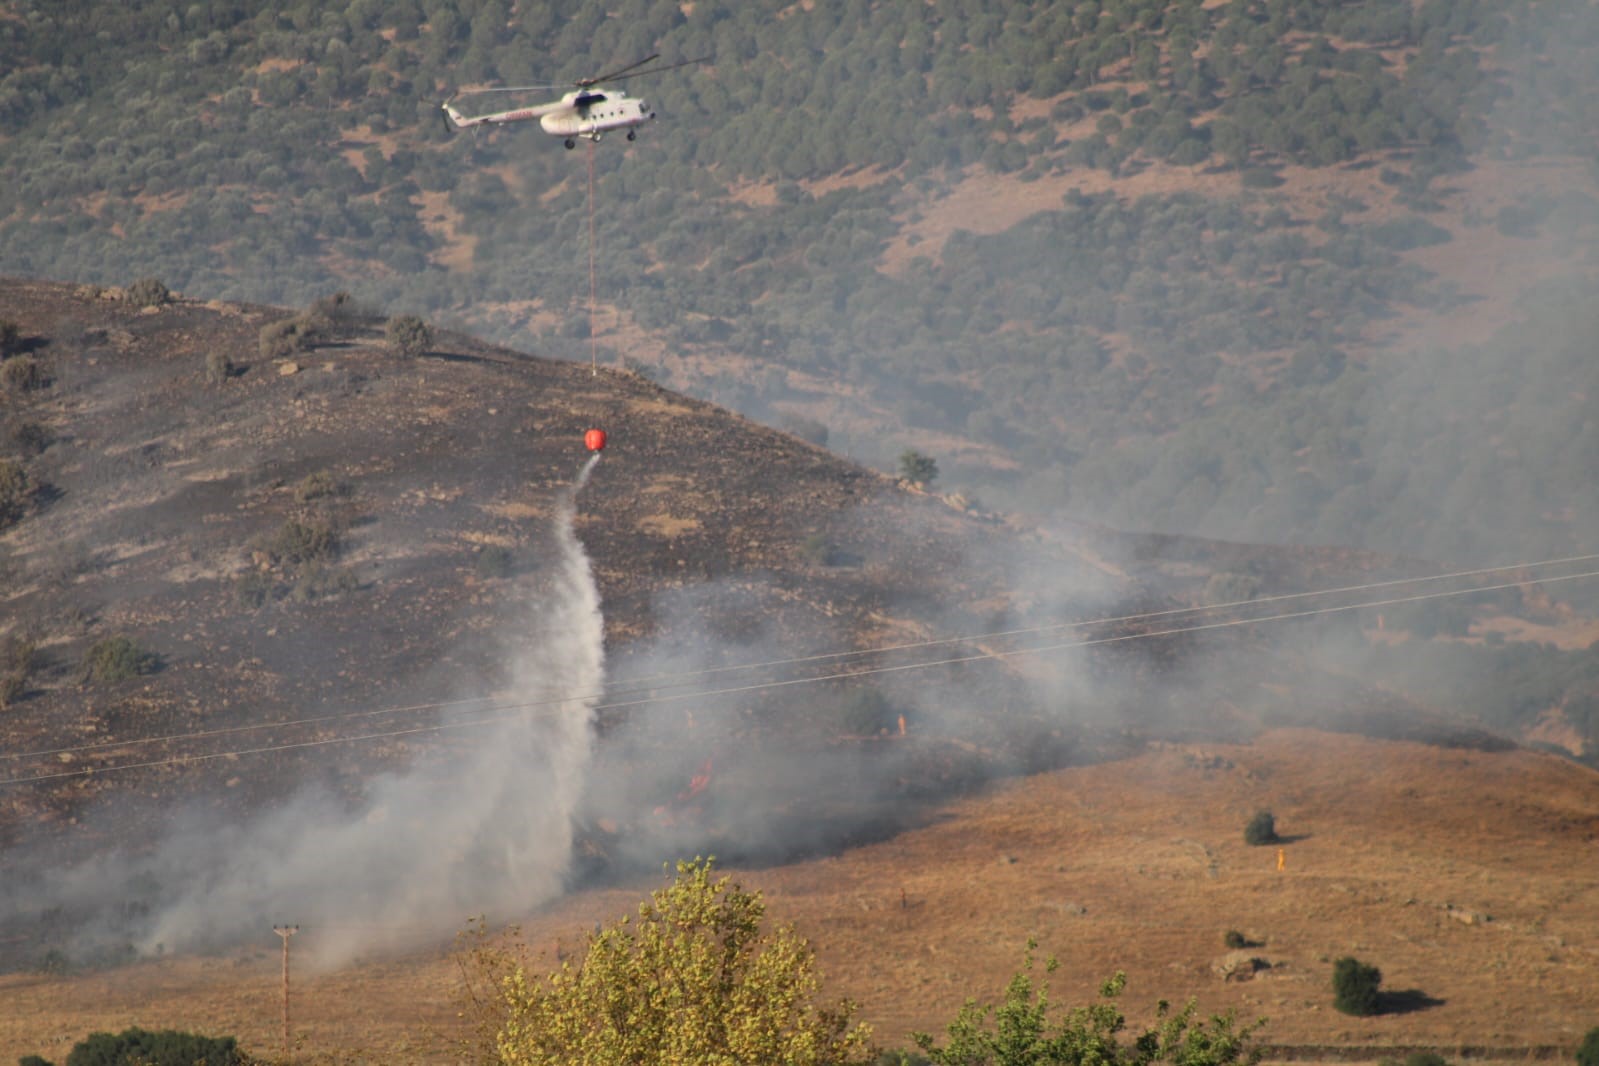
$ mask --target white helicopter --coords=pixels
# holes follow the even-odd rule
[[[464,115],[453,105],[459,97],[500,92],[526,92],[562,88],[554,85],[490,88],[458,92],[441,106],[447,116],[446,129],[460,129],[537,119],[546,133],[563,138],[566,149],[573,149],[579,136],[597,143],[605,131],[626,129],[628,141],[636,140],[636,128],[655,118],[656,114],[643,99],[633,98],[619,90],[598,90],[596,86],[649,74],[655,74],[706,61],[707,56],[649,70],[637,69],[659,58],[657,53],[619,69],[596,77],[581,79],[559,101],[473,116]]]

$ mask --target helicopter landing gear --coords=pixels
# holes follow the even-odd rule
[[[629,141],[636,141],[636,131],[629,130],[625,138]]]
[[[569,137],[565,139],[564,143],[565,149],[571,150],[575,148],[575,139]]]

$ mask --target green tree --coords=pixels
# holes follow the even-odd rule
[[[21,341],[20,327],[14,321],[7,319],[0,319],[0,359],[10,356],[20,349]]]
[[[86,651],[81,664],[81,675],[84,683],[111,683],[150,673],[160,666],[159,656],[142,650],[131,638],[119,635],[105,638],[97,642]]]
[[[118,1034],[96,1033],[75,1045],[66,1060],[66,1066],[235,1066],[243,1060],[233,1036],[214,1038],[173,1030],[149,1031],[133,1027]]]
[[[1576,1056],[1577,1066],[1599,1066],[1599,1025],[1588,1031],[1577,1051]]]
[[[172,295],[167,286],[158,278],[146,277],[135,281],[126,288],[125,292],[128,302],[140,307],[163,305],[171,301]]]
[[[1379,992],[1382,975],[1377,967],[1362,963],[1353,957],[1345,956],[1335,962],[1333,977],[1335,1009],[1347,1014],[1358,1016],[1369,1016],[1378,1013]]]
[[[1127,1022],[1116,1001],[1125,988],[1125,975],[1119,973],[1101,986],[1099,1002],[1066,1011],[1052,1029],[1051,1008],[1047,987],[1036,987],[1032,976],[1034,943],[1029,942],[1023,969],[1011,979],[1001,1004],[984,1006],[969,1000],[947,1028],[949,1042],[940,1048],[930,1034],[914,1033],[915,1044],[938,1066],[1140,1066],[1161,1061],[1190,1066],[1223,1066],[1258,1063],[1263,1051],[1250,1042],[1264,1021],[1239,1026],[1232,1012],[1197,1021],[1194,1002],[1173,1014],[1164,1001],[1157,1005],[1157,1023],[1127,1042],[1121,1038]],[[1052,957],[1045,963],[1046,972],[1053,972],[1058,965]]]
[[[0,530],[5,528],[22,517],[26,512],[32,500],[34,489],[32,481],[22,464],[10,459],[0,459]]]
[[[219,349],[208,350],[205,360],[205,371],[207,380],[213,383],[222,383],[232,376],[235,368],[227,354]]]
[[[48,377],[38,361],[28,355],[20,355],[9,359],[0,365],[0,390],[17,394],[29,392],[41,389],[48,383]]]
[[[504,1018],[495,1042],[500,1062],[510,1066],[580,1062],[600,1066],[641,1066],[663,1062],[811,1064],[833,1066],[871,1062],[868,1028],[850,1025],[854,1006],[846,1000],[830,1010],[813,1005],[819,988],[812,949],[788,927],[763,932],[765,906],[760,894],[748,892],[725,876],[713,880],[711,859],[677,863],[675,881],[640,906],[637,920],[625,919],[588,937],[584,957],[539,980],[517,965],[500,985]]]
[[[386,324],[385,339],[390,350],[399,355],[412,358],[425,354],[433,345],[433,336],[431,328],[420,318],[410,315],[401,315],[390,318]]]
[[[914,449],[907,449],[898,458],[898,468],[900,477],[918,486],[925,487],[931,484],[939,475],[936,460]]]
[[[1279,838],[1276,831],[1274,816],[1270,811],[1258,811],[1246,826],[1244,833],[1244,837],[1246,844],[1257,846],[1270,845],[1278,842]]]

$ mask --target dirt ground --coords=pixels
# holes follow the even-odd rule
[[[1056,1003],[1081,1004],[1117,969],[1129,974],[1124,1008],[1145,1019],[1159,998],[1268,1019],[1263,1041],[1279,1048],[1357,1048],[1417,1046],[1490,1049],[1490,1057],[1523,1057],[1526,1048],[1571,1047],[1599,1020],[1599,890],[1592,877],[1599,840],[1599,773],[1553,757],[1521,750],[1487,753],[1285,729],[1245,745],[1165,745],[1128,759],[1017,779],[944,807],[932,823],[882,842],[788,865],[729,871],[767,896],[770,919],[792,922],[816,946],[827,994],[854,998],[883,1046],[898,1046],[912,1030],[939,1031],[966,998],[997,999],[1032,936],[1063,964],[1051,981]],[[166,1026],[237,1035],[249,1049],[270,1053],[279,1043],[280,944],[264,915],[258,944],[220,958],[171,958],[85,976],[0,976],[0,1062],[33,1052],[56,1058],[91,1030]],[[460,974],[446,944],[329,973],[314,974],[315,937],[298,936],[292,1024],[304,1055],[365,1048],[384,1061],[447,1061]],[[580,943],[583,931],[628,913],[660,879],[649,878],[570,896],[524,921],[525,940],[542,963]],[[1387,1013],[1359,1020],[1331,1010],[1332,960],[1347,954],[1382,968]],[[1226,981],[1213,970],[1230,929],[1260,945],[1247,952],[1270,965],[1248,981]],[[1274,812],[1283,848],[1246,846],[1241,829],[1259,808]]]

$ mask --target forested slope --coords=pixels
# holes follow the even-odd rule
[[[460,85],[569,81],[659,50],[664,64],[707,55],[709,62],[627,84],[662,114],[634,146],[610,139],[596,148],[601,339],[609,355],[761,418],[823,422],[834,446],[885,465],[909,443],[942,458],[946,480],[985,498],[1136,526],[1236,538],[1337,542],[1416,554],[1501,560],[1591,548],[1599,507],[1583,476],[1599,458],[1590,300],[1596,212],[1591,68],[1599,21],[1589,3],[1260,0],[890,4],[627,0],[608,13],[592,4],[454,0],[343,5],[143,2],[112,6],[84,2],[10,3],[0,37],[0,271],[112,285],[150,274],[192,295],[303,303],[341,288],[379,306],[425,313],[546,354],[586,354],[586,160],[529,126],[450,138],[438,107]]]

